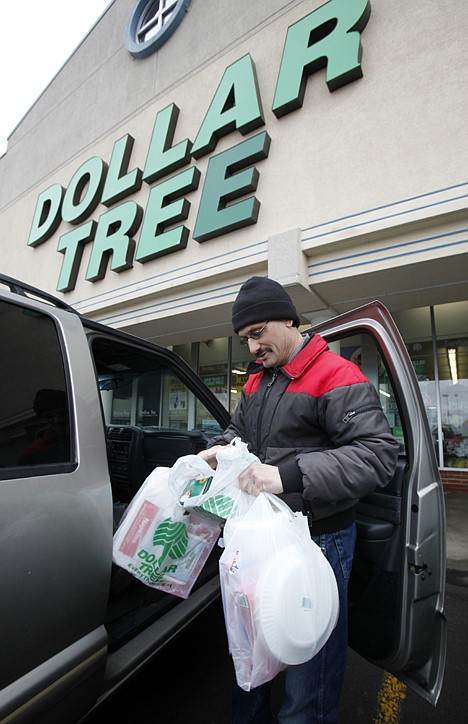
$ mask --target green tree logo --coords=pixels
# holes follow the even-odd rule
[[[173,521],[172,518],[167,518],[161,523],[155,531],[153,538],[153,546],[162,546],[162,553],[155,565],[155,570],[159,569],[167,556],[173,560],[180,558],[186,553],[189,541],[187,527],[184,521]]]

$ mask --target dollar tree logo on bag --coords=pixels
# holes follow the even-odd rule
[[[156,583],[162,576],[164,572],[160,570],[168,556],[172,560],[180,559],[186,552],[189,539],[186,524],[182,521],[173,521],[172,518],[166,518],[155,530],[152,543],[155,548],[161,546],[162,550],[159,556],[142,548],[138,553],[138,557],[142,560],[139,570],[144,574],[150,578],[151,582]]]
[[[200,505],[202,509],[223,519],[227,519],[231,514],[234,502],[232,498],[223,494],[219,494],[207,499]]]

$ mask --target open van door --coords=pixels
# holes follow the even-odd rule
[[[419,385],[403,340],[388,310],[380,303],[374,302],[312,328],[327,340],[332,350],[356,363],[375,386],[394,435],[400,442],[399,462],[394,479],[384,490],[370,494],[360,501],[357,511],[357,542],[349,592],[349,644],[359,654],[397,677],[435,706],[442,686],[446,647],[446,621],[443,613],[445,577],[445,519],[443,491]]]

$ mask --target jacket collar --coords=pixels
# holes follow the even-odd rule
[[[304,372],[316,359],[321,354],[328,349],[328,344],[319,334],[312,334],[306,345],[295,355],[291,361],[282,367],[278,368],[265,368],[259,359],[249,364],[247,370],[247,374],[255,374],[261,372],[266,372],[272,374],[278,372],[278,369],[289,377],[293,379],[301,376]]]

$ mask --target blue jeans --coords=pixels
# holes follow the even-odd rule
[[[344,530],[312,537],[315,543],[321,547],[334,571],[338,587],[340,606],[340,612],[337,624],[326,644],[310,661],[286,669],[283,700],[278,717],[279,724],[335,724],[338,720],[338,709],[346,662],[348,630],[348,583],[351,571],[356,535],[355,523]],[[270,724],[274,722],[270,707],[270,698],[272,682],[268,682],[248,692],[234,684],[232,704],[232,724]]]

